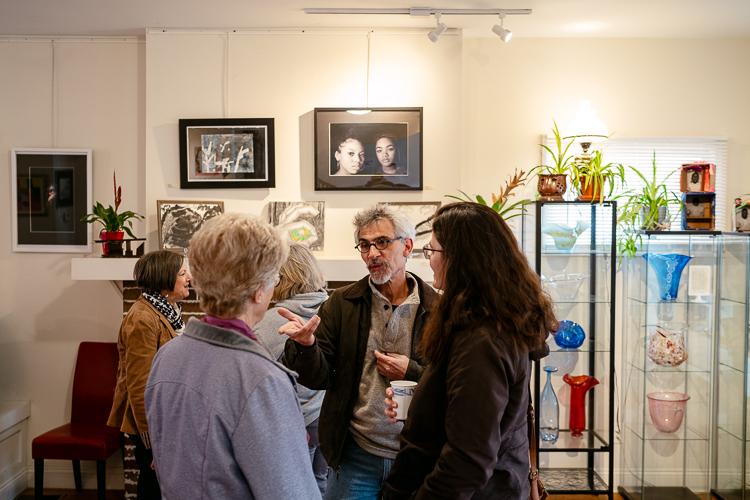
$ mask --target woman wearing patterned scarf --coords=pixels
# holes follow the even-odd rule
[[[119,361],[118,376],[113,405],[107,424],[119,428],[128,435],[135,446],[135,457],[140,470],[137,489],[139,499],[161,499],[161,493],[155,472],[151,469],[152,455],[144,402],[144,392],[154,356],[159,348],[182,332],[185,325],[182,319],[180,306],[176,303],[188,297],[191,277],[186,268],[186,261],[182,255],[168,251],[156,251],[146,255],[137,262],[134,269],[134,279],[142,294],[128,312],[121,325],[118,338]]]

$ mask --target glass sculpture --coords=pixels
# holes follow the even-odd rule
[[[647,253],[642,256],[649,264],[654,271],[656,275],[660,298],[662,301],[675,301],[677,297],[681,274],[686,265],[692,257],[678,254],[665,254]]]
[[[545,385],[541,394],[540,407],[540,436],[542,441],[554,444],[558,440],[559,434],[559,409],[557,397],[552,386],[551,375],[558,370],[555,366],[545,366],[543,371],[547,372],[547,380]]]
[[[585,398],[586,394],[590,389],[599,384],[597,379],[589,375],[571,376],[567,374],[562,378],[571,388],[569,423],[569,427],[571,431],[571,435],[575,437],[581,437],[586,426],[585,405]]]
[[[584,330],[580,325],[572,321],[564,320],[560,322],[559,328],[554,337],[555,343],[560,347],[574,349],[579,348],[583,343],[586,337]]]

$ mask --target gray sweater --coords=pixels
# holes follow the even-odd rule
[[[157,474],[164,499],[200,498],[207,499],[321,499],[311,467],[304,423],[296,392],[296,374],[270,358],[264,348],[254,341],[236,332],[191,319],[183,335],[164,345],[154,359],[145,392],[145,404]]]
[[[272,358],[278,361],[283,354],[287,336],[278,334],[278,329],[289,321],[278,314],[279,307],[283,307],[300,316],[306,321],[317,313],[321,305],[328,297],[327,292],[321,291],[299,294],[285,300],[277,302],[274,308],[268,310],[262,320],[254,326],[253,330],[259,341],[269,352]],[[297,389],[305,421],[305,426],[309,425],[319,418],[323,399],[326,391],[315,391],[298,384]]]

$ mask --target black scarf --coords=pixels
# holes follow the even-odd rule
[[[167,299],[157,292],[152,290],[142,292],[142,294],[169,322],[175,332],[183,329],[185,325],[181,315],[167,300]]]

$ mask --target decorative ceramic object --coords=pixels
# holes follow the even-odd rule
[[[544,233],[549,235],[553,238],[556,248],[562,252],[570,252],[575,244],[577,237],[590,227],[590,223],[583,220],[579,220],[574,228],[563,224],[555,223],[547,223],[543,225],[541,231]]]
[[[578,292],[584,280],[590,276],[586,274],[576,273],[564,273],[548,277],[544,275],[541,276],[542,282],[555,290],[559,297],[560,301],[567,302],[572,301]]]
[[[687,360],[688,356],[685,345],[685,326],[677,329],[669,328],[655,327],[649,343],[647,354],[649,358],[658,365],[668,367],[674,367],[678,366]]]
[[[542,392],[540,400],[540,436],[542,441],[554,444],[558,440],[559,434],[559,407],[556,395],[552,386],[551,375],[559,369],[553,366],[545,366],[543,371],[547,372],[547,380]]]
[[[565,174],[557,175],[543,174],[538,176],[537,190],[541,196],[540,195],[540,200],[549,201],[563,201],[563,196],[567,190],[567,175]]]
[[[562,348],[570,348],[575,349],[580,347],[585,339],[585,333],[581,326],[574,322],[567,320],[560,321],[560,326],[554,337],[555,343]]]
[[[653,425],[659,432],[668,433],[674,433],[680,428],[686,408],[686,404],[690,397],[686,394],[674,392],[657,392],[647,394],[650,415]]]
[[[597,379],[591,376],[584,375],[578,376],[571,376],[567,374],[562,378],[571,388],[569,426],[572,436],[577,437],[582,436],[586,425],[585,408],[585,397],[587,392],[599,383]]]
[[[672,301],[676,300],[682,271],[692,257],[690,256],[675,254],[662,254],[648,253],[643,255],[643,258],[648,261],[656,276],[661,300],[666,301]]]

